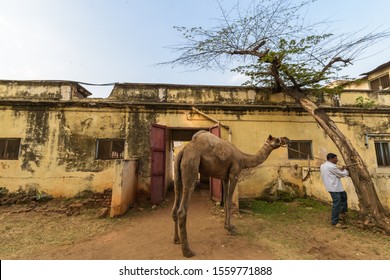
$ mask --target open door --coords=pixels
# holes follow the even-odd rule
[[[223,198],[222,191],[222,181],[219,179],[214,178],[210,177],[210,194],[211,198],[213,201],[222,202],[222,196]],[[209,129],[210,132],[220,138],[221,136],[221,132],[220,127],[221,126],[217,125],[212,127]]]
[[[151,127],[151,185],[150,189],[151,201],[153,203],[159,203],[163,201],[165,192],[165,174],[166,146],[166,126],[164,126],[153,124]]]

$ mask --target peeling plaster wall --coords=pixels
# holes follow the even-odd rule
[[[0,109],[0,138],[21,138],[21,145],[20,156],[18,160],[0,160],[0,186],[6,187],[11,191],[16,191],[20,188],[36,187],[55,196],[72,196],[86,189],[100,192],[107,188],[111,188],[114,180],[114,160],[96,160],[96,142],[98,138],[125,139],[127,144],[125,154],[126,159],[139,155],[142,159],[140,184],[141,188],[147,189],[149,184],[150,163],[149,154],[149,134],[150,124],[155,122],[152,111],[144,114],[138,110],[132,111],[107,107],[96,109],[74,108],[49,108],[41,107],[36,105],[32,108]],[[147,178],[141,177],[143,173]]]
[[[100,191],[111,187],[113,178],[113,168],[111,162],[99,161],[95,160],[95,150],[96,136],[104,137],[105,135],[100,126],[89,126],[82,123],[91,118],[91,112],[87,112],[46,110],[42,108],[34,108],[34,111],[19,111],[16,119],[10,111],[1,113],[0,122],[6,122],[10,120],[18,129],[17,133],[8,133],[8,137],[21,137],[21,148],[19,161],[2,161],[0,180],[2,185],[13,191],[31,186],[39,187],[39,189],[57,196],[72,196],[85,189]],[[99,121],[101,117],[95,116],[95,121]],[[7,136],[2,133],[1,137]]]
[[[186,103],[189,104],[200,104],[204,103],[211,104],[248,104],[261,103],[265,104],[280,103],[291,103],[292,99],[288,96],[284,94],[271,94],[270,90],[250,87],[218,86],[198,86],[176,85],[154,84],[116,84],[108,99],[117,101],[146,102]]]
[[[375,102],[372,108],[372,109],[381,106],[385,105],[389,106],[390,104],[390,91],[383,91],[377,92],[379,91],[361,90],[348,90],[340,95],[340,101],[343,107],[344,106],[353,106],[357,105],[357,98],[363,98],[363,100],[368,101],[373,101]]]
[[[0,99],[27,100],[70,100],[75,97],[78,98],[83,98],[92,94],[74,82],[58,81],[4,81],[0,80]]]

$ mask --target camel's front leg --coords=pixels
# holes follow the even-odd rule
[[[230,181],[227,188],[227,192],[225,204],[225,227],[228,231],[228,234],[233,235],[237,235],[236,229],[235,228],[231,223],[231,215],[233,203],[232,204],[232,199],[235,188],[237,183],[238,177],[236,176],[231,176]]]
[[[225,179],[223,180],[222,181],[222,185],[223,189],[222,192],[223,196],[222,198],[222,202],[221,202],[224,208],[225,216],[225,225],[224,225],[227,230],[227,220],[228,218],[227,211],[228,213],[227,209],[228,193],[229,183],[229,179]]]

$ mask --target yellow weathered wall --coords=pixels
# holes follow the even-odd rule
[[[287,148],[281,148],[272,152],[267,160],[260,166],[242,172],[238,185],[239,197],[256,197],[261,195],[264,190],[277,182],[278,178],[285,182],[295,185],[300,193],[306,193],[325,201],[330,201],[330,196],[324,189],[322,182],[318,176],[312,175],[306,183],[302,180],[305,174],[304,169],[317,167],[317,171],[313,171],[313,174],[318,173],[318,168],[325,160],[328,153],[332,152],[338,154],[338,150],[311,116],[301,112],[259,112],[253,113],[245,112],[240,115],[234,112],[209,110],[205,112],[211,117],[220,121],[231,128],[231,135],[232,143],[245,153],[252,154],[256,153],[270,134],[277,137],[286,136],[293,140],[311,140],[314,159],[309,162],[305,160],[288,160]],[[372,131],[388,133],[390,138],[389,120],[387,114],[368,114],[340,113],[329,113],[338,126],[353,143],[355,147],[365,160],[376,184],[379,197],[386,208],[390,209],[388,184],[390,180],[390,168],[377,168],[376,157],[374,146],[374,139],[370,139],[368,149],[365,145],[365,134],[370,127]],[[183,127],[211,127],[213,122],[195,112],[185,111],[180,114],[159,115],[158,123],[168,126]],[[350,179],[345,179],[344,185],[349,194],[351,208],[358,209],[357,197]],[[222,139],[228,140],[228,134],[226,129],[222,128]],[[339,164],[343,164],[342,158]]]
[[[370,81],[377,78],[389,73],[390,72],[390,68],[388,67],[387,67],[371,73],[368,76],[368,80],[370,80]]]
[[[72,196],[85,189],[92,189],[99,192],[112,187],[113,173],[113,167],[111,163],[100,162],[94,159],[95,154],[94,150],[97,135],[102,138],[109,137],[116,132],[105,132],[106,121],[112,118],[116,119],[115,115],[111,116],[104,116],[90,112],[83,112],[75,110],[48,110],[42,111],[37,109],[36,111],[25,111],[21,110],[16,113],[10,110],[1,111],[0,122],[7,125],[7,129],[1,131],[1,137],[17,137],[22,139],[20,156],[18,160],[0,160],[0,164],[2,184],[12,191],[16,191],[20,188],[34,187],[39,186],[41,190],[57,196]],[[101,126],[93,126],[92,122],[102,122]]]
[[[127,212],[127,211],[131,205],[132,207],[135,202],[138,189],[138,159],[134,159],[130,160],[116,160],[115,165],[115,174],[112,189],[111,209],[110,213],[110,217],[119,216]]]
[[[76,98],[84,98],[92,94],[75,82],[61,81],[16,81],[0,80],[0,99],[9,99],[26,100],[30,99],[41,100],[70,100]]]
[[[323,131],[306,112],[296,106],[289,97],[283,94],[271,94],[263,89],[232,87],[211,87],[168,85],[119,84],[114,89],[110,97],[106,99],[60,100],[32,100],[31,94],[24,100],[20,102],[3,95],[0,99],[0,138],[21,138],[21,152],[18,160],[0,160],[0,185],[14,191],[20,188],[34,187],[57,196],[72,196],[84,190],[102,191],[107,188],[112,188],[115,176],[113,160],[95,160],[96,141],[98,138],[125,139],[125,159],[137,157],[140,163],[138,189],[148,192],[150,188],[150,130],[151,124],[165,125],[169,128],[207,128],[213,126],[215,122],[193,110],[192,106],[214,119],[231,128],[230,137],[226,128],[221,128],[222,138],[228,140],[231,136],[231,142],[244,152],[251,154],[256,153],[270,134],[277,137],[285,136],[293,140],[312,140],[314,160],[310,160],[310,168],[319,167],[328,152],[339,153],[331,140],[326,137]],[[342,107],[334,108],[330,97],[325,97],[322,105],[339,127],[352,142],[365,161],[372,175],[380,198],[386,208],[390,209],[390,194],[388,188],[390,177],[390,168],[377,168],[373,137],[369,139],[368,149],[365,145],[365,133],[389,133],[389,109],[368,109],[353,107],[356,103],[356,98],[363,92],[348,92],[341,94]],[[243,197],[260,196],[265,189],[276,184],[288,184],[294,186],[301,193],[306,193],[324,200],[330,200],[315,170],[307,181],[302,181],[309,164],[307,160],[289,160],[286,148],[280,148],[272,153],[262,165],[242,172],[238,185],[238,196]],[[389,95],[367,92],[367,96],[376,99],[381,105],[390,104]],[[350,195],[350,205],[357,207],[357,200],[353,193],[352,183],[346,180],[345,185]],[[166,182],[168,186],[172,181],[172,171],[167,171]],[[33,92],[38,92],[45,89],[35,88]],[[167,167],[173,163],[167,159]],[[171,148],[168,137],[167,149]],[[317,96],[318,100],[323,100],[321,96]],[[171,155],[171,151],[167,151],[167,155]]]

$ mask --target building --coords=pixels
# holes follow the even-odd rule
[[[339,86],[346,90],[370,90],[374,92],[379,91],[386,90],[390,90],[390,61],[380,65],[374,69],[368,72],[361,74],[362,77],[352,80],[338,80],[330,84],[331,87]]]
[[[0,82],[0,186],[12,191],[20,189],[33,188],[58,196],[71,197],[84,190],[101,192],[109,187],[113,189],[113,207],[118,207],[116,213],[122,213],[134,199],[135,192],[145,192],[154,204],[162,201],[173,182],[173,164],[175,142],[189,141],[197,130],[215,128],[223,139],[230,141],[245,153],[255,154],[270,134],[274,136],[286,136],[292,140],[292,150],[281,148],[273,152],[262,165],[242,172],[234,199],[261,196],[265,189],[288,189],[326,201],[330,199],[323,186],[319,176],[318,168],[329,152],[337,152],[336,147],[312,118],[289,97],[281,93],[272,95],[267,89],[247,87],[117,83],[114,87],[109,97],[104,99],[90,98],[91,93],[75,82],[63,81],[4,81]],[[350,140],[365,161],[372,175],[379,197],[385,208],[390,209],[390,159],[389,154],[390,132],[390,92],[385,90],[349,89],[338,95],[319,94],[312,97],[331,117]],[[351,181],[347,178],[344,184],[349,195],[351,208],[358,209],[358,201]],[[211,196],[218,200],[218,185],[211,182]]]

